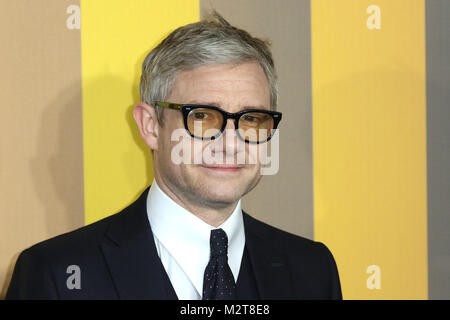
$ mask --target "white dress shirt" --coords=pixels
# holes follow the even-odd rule
[[[147,199],[147,213],[156,245],[156,249],[179,300],[198,300],[202,298],[204,271],[209,261],[210,255],[210,231],[216,229],[179,205],[163,192],[154,179],[150,188]],[[217,228],[222,228],[228,236],[228,262],[236,282],[239,273],[245,242],[245,237],[241,205],[241,199],[229,218]]]

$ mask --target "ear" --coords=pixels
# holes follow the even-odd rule
[[[159,124],[156,113],[155,108],[154,108],[143,102],[139,102],[135,107],[133,111],[133,115],[136,122],[138,126],[141,136],[151,150],[157,150],[158,146],[157,140],[158,136]]]

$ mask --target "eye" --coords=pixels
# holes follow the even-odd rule
[[[203,120],[207,118],[208,117],[207,113],[203,112],[195,112],[194,114],[194,118],[198,120]]]
[[[250,122],[253,122],[258,120],[258,118],[250,115],[244,115],[243,118],[243,120]]]

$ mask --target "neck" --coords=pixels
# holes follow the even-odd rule
[[[170,187],[155,175],[155,179],[160,189],[168,196],[179,205],[206,223],[214,227],[217,227],[224,223],[231,215],[235,209],[238,201],[231,203],[219,203],[212,201],[201,201],[193,196],[186,195],[181,192],[177,192]]]

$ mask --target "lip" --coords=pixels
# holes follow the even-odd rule
[[[241,170],[242,168],[243,167],[231,165],[211,165],[213,166],[200,165],[201,167],[212,170],[220,172],[237,172]]]

